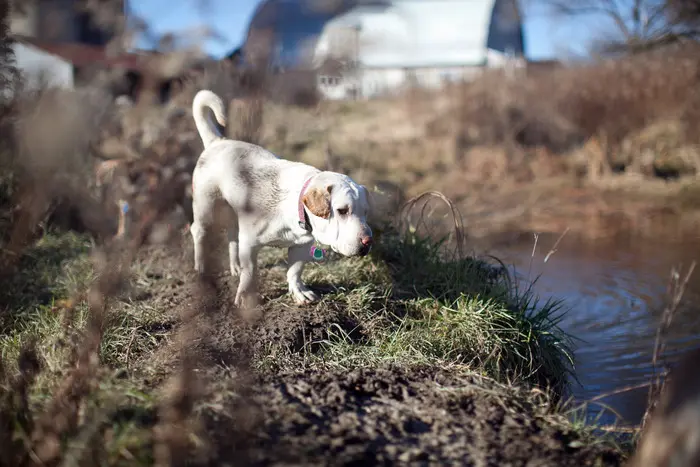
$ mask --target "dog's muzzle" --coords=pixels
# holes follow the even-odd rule
[[[370,236],[366,236],[361,238],[361,243],[362,245],[359,251],[359,255],[362,256],[366,256],[371,250],[373,243],[373,238]]]

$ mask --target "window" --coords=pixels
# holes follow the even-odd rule
[[[322,75],[320,77],[319,75],[319,80],[320,84],[327,86],[336,86],[340,85],[342,81],[342,77],[338,76],[334,76]]]

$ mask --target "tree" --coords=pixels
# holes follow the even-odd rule
[[[542,0],[557,15],[570,18],[607,18],[610,28],[600,36],[593,39],[592,46],[593,51],[608,55],[637,53],[686,40],[697,40],[700,36],[700,0]]]
[[[692,29],[697,35],[697,32],[700,28],[700,0],[667,0],[667,12],[672,21],[676,23],[683,24],[689,29]]]

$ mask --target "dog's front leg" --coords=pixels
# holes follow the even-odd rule
[[[252,245],[244,239],[239,239],[238,250],[238,255],[240,267],[240,278],[235,300],[235,305],[239,307],[246,307],[251,308],[257,305],[257,278],[258,274],[257,259],[259,248]]]
[[[289,291],[292,295],[296,303],[300,305],[309,303],[318,300],[319,296],[302,282],[302,274],[305,263],[311,258],[309,252],[312,242],[305,245],[290,247],[288,250],[288,261],[289,267],[287,272],[287,276]]]

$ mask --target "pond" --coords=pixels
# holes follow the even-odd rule
[[[700,260],[700,235],[681,235],[667,217],[651,238],[647,233],[638,236],[632,231],[619,232],[593,240],[566,233],[545,263],[544,259],[562,234],[538,234],[536,251],[533,256],[534,234],[524,233],[511,236],[509,240],[487,250],[514,268],[521,280],[535,281],[533,287],[540,297],[552,297],[564,299],[569,310],[561,324],[562,330],[575,338],[575,373],[579,383],[572,381],[572,390],[577,400],[586,401],[622,388],[642,385],[649,382],[653,373],[652,358],[658,325],[667,300],[667,288],[672,269],[676,266],[684,276],[693,260]],[[681,303],[673,317],[667,340],[666,361],[673,362],[685,351],[700,346],[700,263],[688,283]],[[600,402],[618,414],[623,424],[638,424],[643,416],[647,401],[648,387],[643,387],[602,398]],[[614,422],[616,417],[611,411],[605,410],[598,423],[606,424]],[[597,415],[603,407],[593,403],[589,407],[589,415]]]

